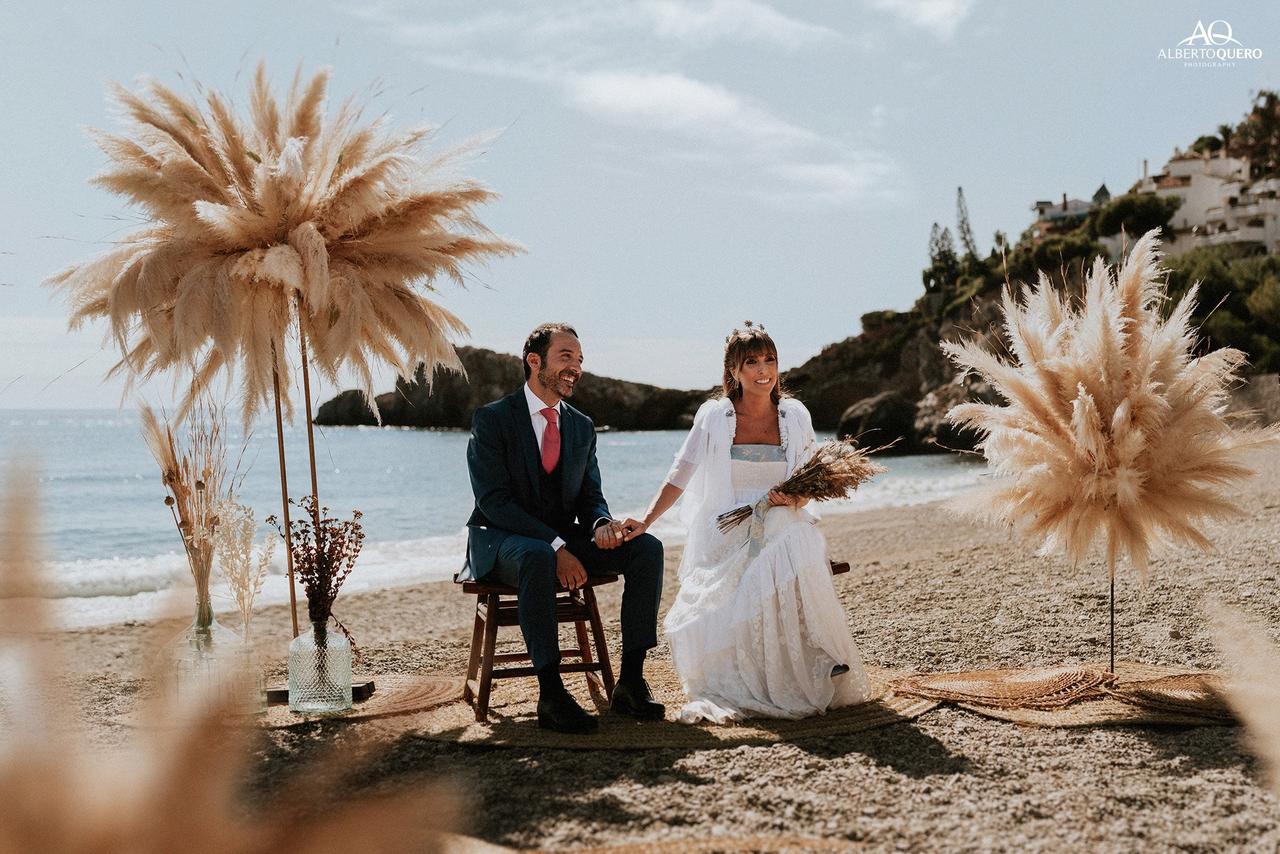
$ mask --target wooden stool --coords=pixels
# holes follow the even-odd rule
[[[475,618],[463,698],[474,707],[476,721],[486,722],[493,680],[537,675],[533,666],[511,667],[495,670],[493,665],[532,660],[527,652],[495,654],[496,632],[500,626],[518,626],[517,590],[512,586],[480,580],[462,582],[463,592],[477,597]],[[561,651],[560,673],[585,673],[591,691],[602,692],[606,703],[614,688],[615,682],[607,645],[593,587],[618,581],[616,575],[589,575],[585,586],[576,590],[561,589],[556,600],[556,624],[574,623],[579,647]],[[594,656],[588,636],[588,625],[594,641]],[[578,662],[564,660],[572,657],[580,658]]]

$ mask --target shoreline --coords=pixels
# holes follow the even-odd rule
[[[154,622],[183,614],[194,594],[184,556],[174,548],[162,553],[124,557],[74,558],[49,562],[51,592],[46,598],[54,603],[57,627],[68,630],[130,622]],[[361,557],[343,592],[343,598],[383,589],[403,588],[434,581],[448,580],[462,567],[467,528],[460,524],[455,531],[396,539],[366,540]],[[820,514],[833,519],[950,500],[977,485],[984,469],[954,455],[946,458],[930,458],[920,470],[921,458],[912,458],[916,469],[898,469],[896,475],[874,481],[850,498],[822,504]],[[288,602],[283,552],[277,539],[271,571],[259,600],[267,607]],[[676,507],[657,523],[653,533],[670,546],[682,545],[686,535]],[[213,604],[216,615],[236,614],[232,599],[218,571],[213,572]],[[641,506],[625,507],[614,515],[620,518],[641,513]]]

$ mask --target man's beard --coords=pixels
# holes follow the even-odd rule
[[[579,376],[564,372],[556,373],[549,370],[540,370],[537,375],[538,381],[543,387],[554,391],[564,398],[571,397],[576,387]],[[574,376],[574,383],[565,382],[562,378],[567,375]]]

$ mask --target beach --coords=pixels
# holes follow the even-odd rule
[[[253,786],[264,792],[282,784],[318,745],[376,739],[387,747],[363,784],[391,788],[444,777],[464,800],[470,823],[459,830],[489,842],[520,848],[686,845],[711,838],[791,838],[793,847],[752,843],[762,850],[806,850],[810,838],[874,850],[1273,850],[1280,841],[1280,810],[1237,728],[1223,726],[1039,728],[998,721],[944,705],[910,721],[844,736],[729,749],[563,750],[466,746],[413,736],[411,717],[367,724],[324,723],[271,732],[255,762]],[[821,524],[833,556],[853,565],[835,584],[865,663],[907,672],[1105,662],[1107,654],[1107,578],[1099,560],[1073,570],[1060,558],[1036,556],[1036,543],[958,517],[937,503],[828,516]],[[1280,452],[1253,456],[1260,475],[1235,490],[1243,514],[1207,528],[1218,549],[1207,555],[1177,552],[1157,557],[1145,582],[1124,565],[1117,578],[1118,658],[1203,671],[1220,667],[1203,606],[1212,600],[1240,609],[1268,625],[1274,638],[1280,625],[1276,556],[1280,543]],[[374,676],[432,671],[461,675],[465,668],[474,602],[449,581],[342,595],[334,611],[354,633],[366,660],[356,671]],[[118,721],[145,696],[148,651],[178,630],[179,623],[132,622],[52,634],[68,658],[75,693],[95,742],[121,745],[133,732]],[[289,626],[287,607],[269,606],[255,617],[255,635],[274,682],[282,683]],[[601,589],[601,610],[617,660],[619,584]],[[679,546],[668,548],[663,612],[675,596]],[[505,629],[501,635],[514,649],[519,633]]]

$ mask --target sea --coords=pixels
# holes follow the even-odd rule
[[[125,410],[0,410],[0,470],[6,478],[17,461],[35,470],[41,552],[46,566],[45,591],[61,627],[76,628],[167,616],[190,601],[191,581],[157,467],[142,441],[138,413]],[[372,427],[316,428],[318,483],[322,503],[341,517],[360,509],[366,538],[361,557],[343,589],[345,593],[448,579],[461,567],[472,498],[465,462],[466,432]],[[851,499],[822,504],[824,515],[915,504],[954,496],[977,485],[985,469],[971,457],[928,455],[884,459],[889,471],[861,487]],[[665,476],[685,433],[679,431],[600,432],[598,454],[606,496],[616,518],[640,515]],[[227,430],[228,465],[240,474],[239,500],[255,510],[262,538],[279,535],[262,520],[281,509],[275,423],[266,421],[245,432],[234,419]],[[296,498],[310,493],[305,428],[299,423],[284,429],[290,495]],[[288,602],[282,547],[278,545],[259,604]],[[673,509],[651,531],[668,543],[679,543],[685,534]],[[214,606],[224,611],[234,608],[228,593],[215,574]]]

